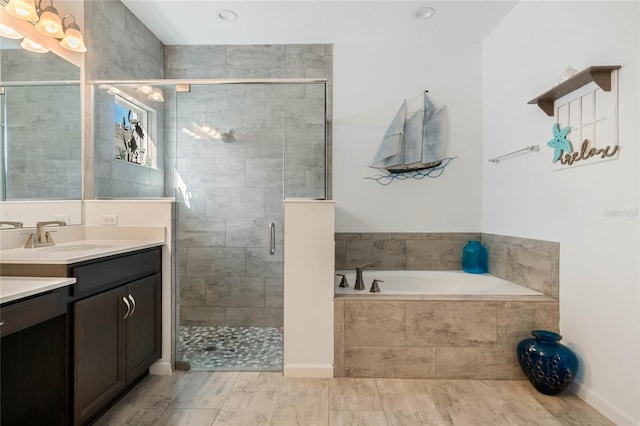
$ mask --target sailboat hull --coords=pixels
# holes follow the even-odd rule
[[[386,168],[389,173],[403,173],[424,170],[434,168],[442,164],[442,160],[438,161],[435,161],[427,163],[415,163],[395,166]]]

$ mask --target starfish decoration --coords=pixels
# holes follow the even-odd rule
[[[570,127],[566,127],[561,130],[556,122],[553,126],[553,134],[554,138],[547,143],[548,146],[554,149],[554,156],[552,162],[555,163],[559,160],[563,151],[571,154],[572,150],[570,141],[566,139],[566,136],[570,130]]]

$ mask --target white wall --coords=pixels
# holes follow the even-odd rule
[[[483,141],[482,232],[560,241],[560,327],[564,342],[578,353],[582,364],[576,381],[575,392],[618,424],[638,424],[640,349],[638,216],[639,164],[638,94],[639,56],[639,14],[637,2],[520,2],[484,43],[482,60],[483,118]],[[552,150],[546,146],[554,119],[527,102],[556,84],[561,73],[569,66],[581,69],[591,65],[622,65],[619,76],[620,102],[620,155],[618,160],[553,172],[551,168]],[[534,144],[541,144],[540,152],[516,157],[497,164],[488,164],[485,159]],[[607,210],[628,210],[627,216],[607,216]]]
[[[450,40],[426,40],[371,44],[339,43],[334,44],[333,157],[333,197],[336,201],[336,232],[446,232],[480,231],[481,178],[481,55],[480,44]],[[405,98],[410,99],[420,95],[426,89],[435,100],[449,109],[450,136],[447,155],[458,157],[451,162],[441,177],[433,179],[397,181],[386,187],[363,177],[375,175],[377,170],[368,167],[390,123]]]

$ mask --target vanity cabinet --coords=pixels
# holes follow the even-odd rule
[[[1,358],[0,365],[1,391],[0,424],[5,425],[68,425],[67,403],[68,399],[68,381],[67,356],[68,343],[67,324],[67,308],[68,288],[61,288],[43,294],[2,305],[0,309],[1,330],[0,350]]]
[[[74,289],[73,318],[73,408],[74,424],[81,425],[89,423],[135,382],[146,373],[151,364],[161,357],[161,268],[160,249],[157,248],[117,258],[71,267],[71,272],[77,279]]]

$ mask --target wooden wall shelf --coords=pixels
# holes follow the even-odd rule
[[[554,116],[554,101],[559,98],[587,84],[592,81],[596,83],[602,90],[607,92],[611,90],[611,72],[620,68],[619,64],[612,66],[592,66],[584,70],[573,76],[528,102],[528,104],[536,104],[549,116]]]

